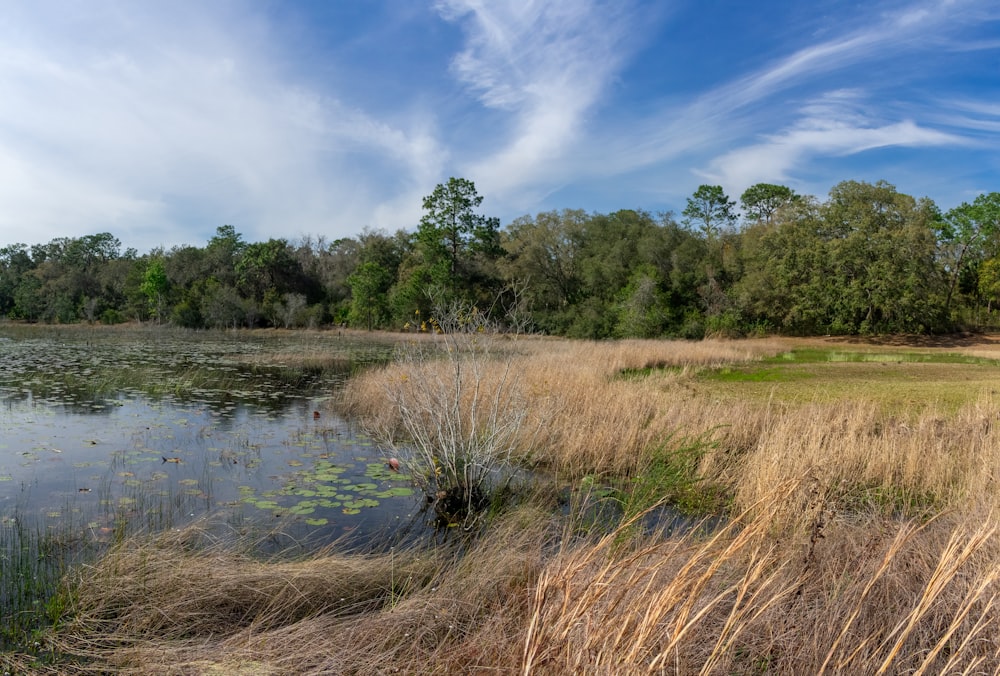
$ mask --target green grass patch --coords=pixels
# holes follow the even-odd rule
[[[0,615],[4,619],[0,623],[0,651],[17,651],[44,661],[47,657],[41,653],[41,638],[45,629],[62,619],[69,605],[69,593],[62,580],[73,558],[76,546],[69,534],[26,524],[18,515],[0,520]]]
[[[623,380],[641,380],[649,377],[654,374],[669,373],[680,373],[684,370],[678,366],[656,365],[649,365],[641,368],[624,368],[619,371],[618,377]]]
[[[626,519],[658,505],[668,505],[683,514],[695,516],[718,515],[726,512],[731,498],[723,488],[699,477],[698,470],[702,457],[717,444],[709,438],[713,433],[709,432],[692,438],[669,439],[653,452],[647,462],[622,490],[621,500]]]
[[[855,350],[810,348],[793,349],[760,361],[698,371],[686,384],[703,395],[727,399],[769,401],[788,404],[829,403],[864,400],[872,402],[892,413],[915,414],[932,407],[944,412],[953,412],[964,405],[972,403],[985,394],[991,396],[1000,395],[1000,360],[968,355],[953,351],[916,350],[905,348],[859,349]]]
[[[798,348],[761,360],[764,364],[806,364],[829,363],[914,363],[937,364],[965,364],[995,366],[1000,366],[1000,359],[992,359],[967,355],[955,352],[939,351],[929,352],[905,350],[878,351],[862,350],[846,350],[811,348]]]
[[[814,377],[813,374],[780,368],[731,367],[727,366],[707,373],[704,378],[724,382],[753,382],[757,383],[782,382],[792,379],[809,378]]]

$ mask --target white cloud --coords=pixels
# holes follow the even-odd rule
[[[674,162],[690,156],[692,164],[710,167],[700,171],[701,176],[722,175],[717,162],[709,160],[713,153],[727,155],[735,173],[737,161],[757,166],[776,178],[807,154],[796,150],[791,136],[786,143],[775,142],[789,131],[774,136],[775,128],[792,128],[797,116],[817,120],[824,116],[821,110],[801,109],[801,99],[790,97],[793,90],[796,97],[819,86],[829,87],[829,82],[853,68],[872,69],[908,53],[914,57],[913,72],[924,72],[935,65],[919,57],[930,53],[936,42],[965,28],[970,20],[968,12],[978,11],[988,4],[981,0],[957,0],[945,3],[935,0],[913,3],[894,11],[855,17],[854,27],[841,34],[802,47],[756,71],[734,77],[690,100],[669,100],[657,114],[643,119],[627,119],[625,125],[596,144],[606,152],[587,159],[586,165],[594,175],[621,173]],[[877,123],[841,106],[839,110],[840,121],[856,128],[851,134],[861,143],[861,139],[880,136],[866,127],[884,126],[886,135],[902,138],[913,137],[909,124],[922,133],[916,135],[943,143],[946,136],[909,122]],[[758,146],[768,152],[753,159],[743,150],[726,150],[752,136],[762,137],[771,133],[773,140]],[[853,97],[857,92],[842,90],[819,97],[814,90],[811,106],[834,106],[838,97]],[[829,131],[825,135],[829,144],[848,133]],[[867,104],[877,107],[887,104],[872,95]],[[896,144],[882,141],[876,146]]]
[[[601,98],[634,46],[625,41],[633,27],[628,3],[605,3],[586,0],[564,0],[560,2],[502,2],[484,3],[473,0],[446,0],[437,5],[443,17],[462,23],[466,36],[465,48],[452,62],[453,71],[484,106],[509,113],[506,129],[498,130],[501,139],[482,157],[469,159],[463,170],[489,192],[506,200],[524,200],[524,191],[538,192],[538,182],[551,183],[553,171],[583,133],[588,112],[601,102]]]
[[[251,240],[310,232],[354,235],[366,224],[400,227],[409,215],[372,206],[398,192],[435,180],[446,157],[427,122],[416,116],[405,128],[395,127],[278,72],[272,64],[279,62],[262,22],[246,6],[217,3],[123,4],[96,1],[75,12],[75,3],[43,3],[35,14],[23,8],[0,22],[0,194],[0,241],[38,241],[108,230],[143,250],[161,243],[199,243],[219,225],[231,222]],[[384,223],[371,222],[376,212]]]
[[[748,186],[758,182],[793,182],[795,172],[808,164],[814,164],[829,156],[847,156],[882,147],[920,147],[965,144],[965,140],[954,135],[921,126],[910,120],[882,123],[871,120],[860,111],[864,101],[856,91],[837,91],[803,106],[800,118],[780,133],[765,136],[762,142],[731,150],[711,160],[707,169],[695,172],[706,179],[721,184],[732,194],[739,194]]]

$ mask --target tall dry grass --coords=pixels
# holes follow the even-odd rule
[[[520,437],[512,441],[522,461],[535,463],[570,479],[586,475],[626,477],[642,472],[656,457],[667,456],[695,440],[703,446],[697,474],[707,482],[726,488],[738,510],[756,502],[778,484],[810,478],[809,492],[819,490],[828,501],[883,503],[888,510],[902,503],[938,508],[997,500],[996,482],[1000,475],[1000,411],[995,395],[987,393],[953,413],[928,405],[911,414],[894,413],[863,396],[833,404],[785,404],[713,398],[690,385],[695,369],[749,361],[784,351],[788,345],[777,340],[734,342],[621,341],[611,343],[529,340],[518,343],[513,361],[480,371],[487,392],[513,371],[527,410]],[[385,391],[412,381],[442,383],[441,363],[431,361],[418,364],[393,364],[382,370],[368,372],[351,382],[345,397],[348,411],[387,435],[398,429],[399,411],[388,405]],[[626,377],[630,371],[657,366],[641,378]]]
[[[529,422],[537,427],[517,451],[570,477],[599,472],[629,477],[685,439],[706,438],[698,475],[726,487],[732,499],[731,519],[712,533],[645,534],[627,524],[605,537],[581,537],[575,524],[556,526],[549,511],[525,507],[508,514],[458,554],[410,552],[370,555],[324,552],[305,561],[260,562],[225,550],[195,547],[178,535],[129,543],[82,574],[77,587],[75,619],[53,638],[63,655],[76,656],[52,671],[187,674],[577,673],[782,674],[823,673],[1000,673],[1000,505],[997,500],[998,405],[990,395],[947,415],[927,406],[910,415],[893,414],[862,398],[833,405],[779,405],[712,400],[690,385],[690,369],[751,359],[785,349],[774,342],[688,344],[664,342],[581,343],[529,339],[518,343],[510,366],[529,402]],[[391,365],[352,381],[347,400],[354,412],[389,428],[396,424],[383,389],[402,376],[433,378],[437,363]],[[638,378],[622,377],[623,370],[668,366]],[[483,368],[484,388],[497,375]]]
[[[512,371],[516,376],[517,394],[527,399],[527,415],[513,444],[521,456],[568,476],[633,473],[656,444],[674,435],[682,427],[696,435],[706,430],[715,431],[731,445],[744,446],[755,436],[755,411],[750,407],[734,407],[732,403],[695,401],[682,387],[689,369],[743,362],[782,351],[780,344],[772,341],[721,342],[644,341],[636,340],[603,343],[536,339],[522,339],[509,346],[504,358],[479,369],[480,389],[486,392],[500,391]],[[393,363],[383,369],[367,372],[352,380],[345,394],[345,409],[382,436],[402,433],[400,414],[387,391],[403,396],[413,383],[449,383],[453,366],[448,360]],[[628,371],[656,368],[648,377],[638,381],[623,377]]]
[[[827,523],[822,538],[775,538],[771,518],[788,494],[780,489],[709,538],[684,537],[646,539],[624,549],[614,534],[588,546],[569,548],[548,565],[538,581],[520,667],[523,673],[600,673],[753,674],[1000,673],[1000,651],[994,642],[1000,628],[1000,544],[994,517],[972,524],[943,519],[921,524],[914,521],[858,525],[840,522]]]
[[[994,639],[1000,633],[1000,545],[995,514],[981,512],[975,519],[946,515],[928,521],[846,520],[833,517],[809,533],[774,533],[774,517],[799,487],[786,484],[712,534],[638,536],[627,526],[601,538],[579,538],[554,528],[546,513],[527,510],[512,513],[460,557],[421,552],[349,556],[328,552],[305,561],[261,563],[217,551],[190,550],[174,535],[130,543],[89,571],[77,594],[76,620],[54,639],[65,660],[50,673],[193,674],[578,673],[653,674],[838,673],[1000,673],[1000,652]]]
[[[463,553],[448,549],[395,551],[373,555],[322,552],[299,561],[259,562],[226,548],[190,548],[189,542],[200,534],[191,530],[128,542],[93,566],[80,572],[76,587],[74,617],[50,641],[64,659],[51,673],[187,674],[297,674],[458,673],[473,667],[510,665],[520,649],[524,620],[531,603],[531,587],[544,563],[544,551],[555,539],[550,516],[527,508],[510,514],[485,538]]]

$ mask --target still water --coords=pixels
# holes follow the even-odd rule
[[[277,340],[223,334],[210,336],[149,332],[116,335],[112,332],[5,332],[0,328],[0,524],[29,521],[47,528],[68,528],[97,543],[111,540],[122,523],[151,530],[178,525],[207,516],[234,529],[280,532],[284,547],[290,542],[320,543],[343,537],[362,541],[399,536],[424,526],[420,500],[407,477],[390,471],[378,446],[337,414],[330,403],[353,363],[373,356],[365,347],[323,334]],[[315,362],[317,355],[339,355],[345,368],[309,368],[291,379],[275,353],[295,364],[304,355]]]

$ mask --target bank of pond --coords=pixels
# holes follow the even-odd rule
[[[491,333],[475,313],[460,315],[456,330],[407,335],[338,331],[183,331],[162,327],[43,327],[0,324],[0,673],[260,674],[520,671],[530,673],[949,673],[1000,670],[1000,530],[994,477],[1000,474],[1000,395],[995,388],[1000,348],[989,336],[937,346],[771,338],[740,341],[572,341]]]
[[[0,649],[48,658],[42,637],[47,627],[66,618],[72,589],[65,585],[71,574],[131,540],[194,528],[204,536],[263,558],[304,556],[335,543],[341,550],[378,551],[459,541],[456,524],[443,523],[407,473],[376,442],[338,412],[335,399],[351,373],[387,362],[393,355],[393,342],[339,332],[193,332],[154,327],[125,329],[0,325],[0,615]],[[587,483],[588,522],[610,524],[622,513],[608,488]],[[571,488],[549,486],[555,512],[566,512],[581,498]],[[522,471],[514,483],[522,493],[531,492],[534,478]]]

